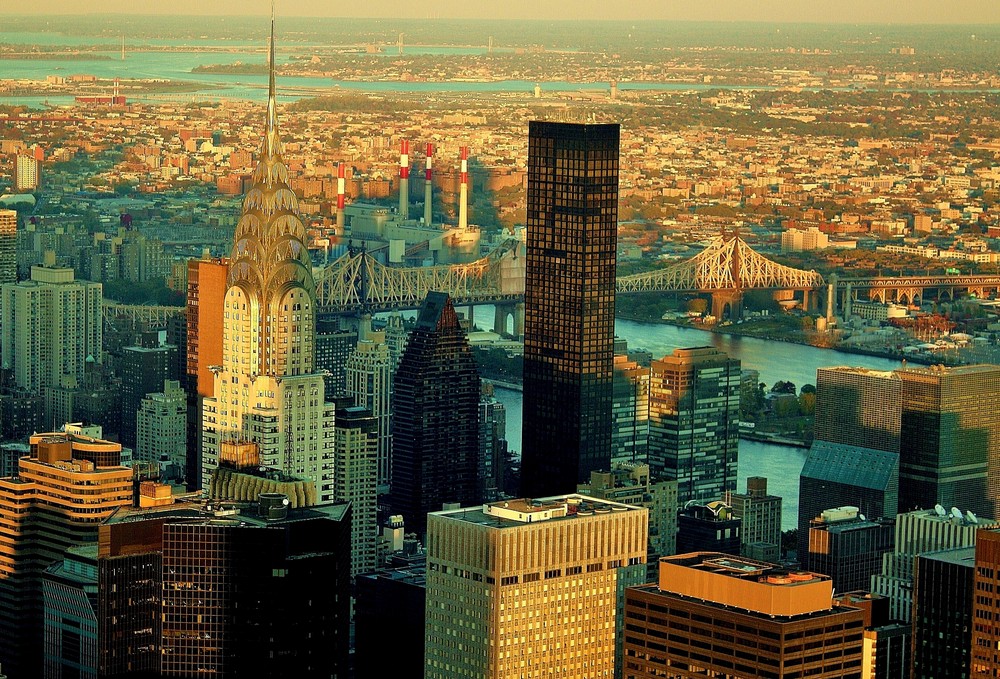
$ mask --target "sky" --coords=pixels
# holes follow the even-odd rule
[[[277,13],[286,16],[514,19],[653,19],[707,21],[819,22],[854,23],[952,23],[967,24],[1000,23],[1000,4],[995,0],[764,0],[709,0],[705,3],[686,0],[628,0],[624,2],[603,0],[416,0],[277,0]],[[15,13],[32,15],[97,13],[195,15],[264,15],[270,12],[269,0],[111,0],[35,0],[18,6]]]

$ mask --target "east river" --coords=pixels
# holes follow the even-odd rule
[[[761,380],[769,386],[779,380],[792,381],[797,388],[805,384],[815,384],[816,368],[843,365],[886,370],[900,367],[900,363],[890,359],[854,354],[790,343],[717,334],[698,329],[677,327],[673,325],[617,320],[616,335],[628,341],[629,349],[647,349],[657,359],[680,347],[713,346],[740,360],[743,368],[759,370]],[[744,440],[740,440],[737,490],[745,492],[745,479],[750,476],[767,476],[769,493],[783,498],[783,529],[795,528],[798,508],[798,477],[807,453],[806,449]],[[507,413],[507,438],[512,449],[520,451],[522,396],[517,390],[497,389],[497,398],[505,405]],[[492,329],[492,307],[476,309],[476,324],[483,329]]]

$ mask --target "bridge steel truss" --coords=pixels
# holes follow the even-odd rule
[[[915,298],[923,299],[927,289],[936,290],[939,297],[955,298],[956,290],[964,290],[981,298],[1000,294],[1000,275],[990,274],[970,275],[937,276],[919,275],[892,277],[853,277],[839,279],[837,283],[838,291],[848,292],[854,297],[858,292],[865,291],[869,300],[885,303],[889,301],[901,301],[913,304]]]
[[[720,236],[713,239],[703,251],[691,258],[655,271],[617,278],[617,293],[622,294],[644,292],[685,291],[717,292],[726,291],[742,292],[749,289],[794,290],[812,291],[822,288],[825,284],[823,277],[815,271],[804,271],[776,263],[755,252],[738,236],[728,237]]]
[[[487,256],[466,264],[413,267],[388,267],[364,250],[349,251],[326,267],[317,277],[317,297],[321,313],[375,312],[419,307],[429,290],[447,292],[456,305],[521,301],[524,291],[524,267],[523,244],[515,240],[509,240]]]

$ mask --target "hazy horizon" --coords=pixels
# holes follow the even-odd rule
[[[338,3],[332,6],[324,0],[278,1],[278,16],[383,19],[580,20],[617,20],[632,21],[653,20],[790,23],[990,25],[1000,23],[994,0],[958,0],[945,4],[932,0],[912,0],[908,3],[879,6],[867,0],[835,0],[818,6],[811,0],[761,0],[751,3],[741,0],[718,0],[709,4],[695,4],[673,0],[635,0],[626,7],[600,0],[551,0],[543,4],[528,0],[509,0],[504,6],[504,16],[493,15],[494,4],[464,0],[426,0],[414,3],[397,0],[373,0],[367,3]],[[211,2],[179,0],[169,3],[138,3],[120,0],[89,0],[87,11],[83,13],[77,0],[40,0],[6,16],[71,16],[100,14],[150,16],[267,16],[270,12],[270,0],[215,0]]]

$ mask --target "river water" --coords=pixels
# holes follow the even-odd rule
[[[647,349],[657,359],[680,347],[713,346],[740,360],[743,368],[759,370],[762,381],[769,385],[779,380],[792,381],[798,388],[805,384],[815,384],[816,368],[845,365],[887,370],[900,367],[899,361],[789,343],[724,335],[693,328],[683,328],[665,324],[645,323],[618,319],[616,323],[616,335],[628,341],[629,349]],[[782,525],[785,530],[796,527],[798,507],[798,479],[807,451],[803,448],[740,440],[737,490],[745,492],[745,479],[751,476],[767,476],[769,493],[783,498]],[[519,451],[521,446],[522,394],[516,390],[496,389],[497,398],[505,405],[507,413],[507,436],[510,447]],[[475,307],[475,322],[481,329],[493,329],[493,307]]]

